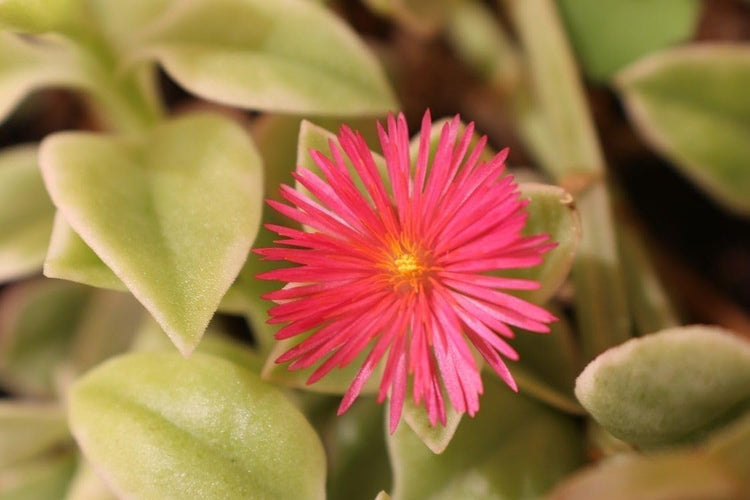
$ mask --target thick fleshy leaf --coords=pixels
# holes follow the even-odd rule
[[[586,74],[596,80],[606,80],[622,67],[650,53],[690,38],[698,21],[702,5],[699,0],[662,0],[658,2],[634,2],[630,0],[562,0],[557,3],[566,24],[571,41]]]
[[[404,421],[409,425],[412,430],[433,453],[438,454],[442,453],[447,448],[454,436],[463,418],[463,414],[457,412],[450,404],[446,409],[446,425],[439,424],[433,427],[430,422],[428,414],[423,406],[416,406],[412,399],[407,398],[404,404],[403,413]],[[447,400],[444,394],[444,400]]]
[[[750,46],[746,45],[697,45],[660,53],[636,63],[617,75],[616,82],[629,114],[641,134],[654,148],[669,158],[680,171],[728,209],[750,215],[750,142],[747,138],[750,131],[750,65]]]
[[[86,456],[119,496],[139,498],[174,498],[197,497],[208,499],[281,498],[324,498],[325,456],[320,442],[307,421],[281,393],[263,382],[253,373],[227,361],[197,352],[188,360],[171,353],[140,353],[120,357],[97,367],[74,385],[70,393],[69,418],[74,435]]]
[[[575,414],[585,414],[584,410],[578,403],[574,395],[575,379],[580,370],[581,356],[575,339],[563,315],[558,311],[553,311],[560,320],[550,325],[551,331],[547,334],[521,333],[509,342],[519,355],[520,361],[507,364],[519,387],[519,392],[535,398],[563,411]]]
[[[0,155],[0,283],[39,271],[48,246],[54,213],[54,208],[46,192],[37,164],[37,150],[35,146],[23,146],[3,151]]]
[[[746,497],[748,491],[744,489],[739,481],[723,468],[719,462],[701,454],[684,452],[646,456],[632,455],[614,457],[598,466],[587,469],[575,475],[557,488],[545,500],[600,500],[606,495],[607,500],[685,500],[692,499],[733,500]]]
[[[143,37],[137,57],[156,59],[173,78],[187,89],[204,98],[233,106],[278,111],[346,115],[373,114],[397,107],[394,98],[378,62],[350,28],[323,6],[307,0],[203,0],[178,4]]]
[[[58,211],[55,215],[49,246],[44,263],[44,275],[51,278],[64,279],[96,287],[122,291],[127,290],[126,286],[69,225]]]
[[[186,355],[193,350],[220,301],[241,268],[258,229],[261,212],[262,176],[259,157],[242,129],[227,119],[215,115],[202,114],[182,117],[162,125],[134,141],[83,133],[56,134],[43,142],[40,155],[43,177],[54,202],[65,219],[159,322],[181,352]]]
[[[83,316],[86,305],[91,296],[91,290],[75,284],[51,280],[34,280],[4,290],[0,303],[0,378],[4,387],[12,392],[32,396],[48,396],[54,393],[54,373],[56,368],[67,355],[78,324]]]
[[[652,447],[674,444],[701,438],[710,430],[726,423],[750,406],[750,343],[719,328],[706,326],[692,326],[670,329],[629,341],[605,352],[588,365],[577,380],[575,392],[580,402],[602,426],[618,438],[643,447]]]
[[[55,445],[70,439],[65,416],[63,409],[57,405],[34,403],[19,403],[7,401],[0,403],[0,468],[4,468],[12,464],[32,457]]]
[[[47,86],[77,87],[83,85],[84,76],[77,72],[81,69],[73,60],[73,56],[62,44],[48,40],[41,41],[26,39],[8,32],[0,31],[0,100],[0,123],[8,116],[24,97],[34,91]]]
[[[486,392],[483,398],[481,410],[474,419],[464,419],[449,447],[442,455],[436,455],[429,451],[408,426],[401,425],[393,436],[387,438],[395,477],[392,495],[395,500],[475,498],[537,498],[583,461],[581,432],[574,420],[562,415],[547,407],[514,393],[494,379],[485,380]]]
[[[527,235],[548,234],[551,241],[556,242],[557,246],[545,254],[543,264],[532,268],[515,270],[503,274],[537,281],[541,288],[531,291],[520,291],[513,294],[535,303],[544,303],[554,295],[566,279],[571,269],[581,237],[581,227],[573,196],[565,190],[557,186],[533,183],[519,183],[522,197],[529,200],[528,210],[529,218],[523,232]]]
[[[0,498],[11,500],[57,500],[64,497],[69,482],[75,468],[75,455],[71,453],[64,453],[51,455],[31,460],[0,470]]]

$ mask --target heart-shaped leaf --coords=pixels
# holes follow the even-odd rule
[[[633,2],[629,0],[560,0],[558,4],[572,43],[585,72],[589,76],[598,80],[606,80],[622,67],[652,52],[690,38],[695,28],[701,12],[702,3],[697,0],[662,0],[658,3],[648,2]]]
[[[0,467],[4,468],[14,463],[30,458],[55,445],[70,439],[64,412],[59,406],[55,405],[36,403],[20,403],[5,401],[0,404]]]
[[[140,353],[120,357],[101,365],[76,382],[70,391],[69,418],[73,433],[86,456],[119,496],[142,498],[174,498],[197,497],[208,499],[285,498],[324,498],[325,462],[322,446],[314,431],[295,407],[277,390],[261,381],[255,374],[233,363],[197,352],[188,360],[171,353]]]
[[[574,420],[540,404],[514,393],[493,378],[485,381],[485,392],[481,410],[474,419],[464,418],[449,447],[440,455],[432,454],[408,426],[400,425],[394,435],[387,437],[394,475],[392,495],[395,500],[474,498],[538,498],[561,478],[579,465],[583,460],[581,432]]]
[[[14,279],[36,272],[40,269],[49,242],[54,212],[54,208],[46,192],[37,164],[37,149],[33,146],[22,146],[0,152],[0,282]]]
[[[69,225],[58,211],[55,215],[49,246],[44,263],[44,275],[48,277],[68,280],[96,287],[122,291],[127,290],[126,286]]]
[[[618,438],[643,447],[651,447],[674,444],[703,437],[709,430],[724,424],[750,405],[750,344],[717,327],[692,326],[664,330],[658,333],[635,339],[608,350],[589,364],[577,379],[575,392],[580,402],[602,426]]]
[[[52,86],[78,87],[84,85],[84,77],[74,60],[72,55],[63,44],[49,40],[33,41],[8,32],[0,31],[0,100],[0,122],[4,121],[17,105],[30,93],[43,87]],[[6,3],[2,1],[0,8]]]
[[[241,268],[258,229],[261,211],[262,177],[260,160],[253,145],[239,126],[219,116],[202,114],[182,117],[159,126],[139,138],[130,140],[84,133],[65,133],[52,136],[43,142],[40,155],[43,177],[53,200],[65,219],[159,322],[181,352],[187,355],[193,350],[220,301]]]
[[[235,106],[276,111],[349,115],[378,113],[396,107],[392,93],[377,61],[351,29],[323,6],[306,0],[203,0],[177,4],[144,37],[134,57],[156,59],[173,78],[187,89],[204,98]]]
[[[644,138],[657,150],[669,158],[680,171],[728,209],[750,215],[750,141],[750,91],[750,46],[746,45],[697,45],[660,53],[631,65],[616,77],[616,83],[629,115]]]
[[[702,499],[723,500],[733,500],[746,497],[747,492],[738,480],[725,470],[719,462],[701,454],[683,452],[679,453],[659,454],[652,456],[627,455],[615,457],[595,467],[589,468],[575,475],[557,488],[545,500],[600,500],[605,495],[608,500],[654,499],[667,500]]]

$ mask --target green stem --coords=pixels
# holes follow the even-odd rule
[[[572,53],[553,0],[503,0],[524,48],[531,87],[529,93],[517,96],[517,107],[521,122],[520,130],[530,149],[536,153],[541,165],[557,182],[575,195],[582,224],[582,236],[573,270],[573,278],[576,288],[576,309],[584,357],[588,360],[610,347],[619,344],[630,337],[630,320],[627,308],[625,289],[621,273],[610,198],[604,179],[605,164]]]
[[[155,89],[154,68],[148,67],[124,70],[121,66],[121,59],[113,48],[108,45],[102,34],[91,29],[93,22],[84,15],[70,24],[64,32],[67,38],[71,40],[77,49],[81,66],[84,70],[89,81],[89,92],[94,107],[108,128],[121,132],[135,132],[153,126],[163,118],[163,110]]]

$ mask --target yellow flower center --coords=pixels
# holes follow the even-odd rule
[[[406,279],[414,279],[419,277],[424,270],[424,266],[420,262],[417,257],[410,253],[404,253],[395,259],[394,263],[397,273],[402,277]]]

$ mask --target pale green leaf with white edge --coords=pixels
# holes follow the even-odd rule
[[[65,496],[65,500],[117,500],[117,498],[103,480],[99,477],[90,464],[85,458],[79,457],[78,464],[75,473],[69,485],[67,492]]]
[[[564,482],[553,491],[545,500],[601,500],[605,491],[607,500],[630,500],[634,499],[651,500],[734,500],[747,497],[748,492],[737,479],[730,474],[718,461],[699,453],[683,452],[672,452],[646,456],[631,454],[614,457],[596,466],[585,469]]]
[[[543,263],[535,267],[504,272],[505,275],[537,281],[540,285],[539,289],[531,291],[518,291],[513,294],[534,303],[543,303],[548,301],[557,291],[569,275],[582,234],[580,221],[573,196],[561,187],[551,185],[532,183],[521,183],[519,186],[521,197],[530,200],[527,209],[529,217],[523,231],[524,236],[546,234],[550,236],[549,241],[556,243],[556,247],[545,254]]]
[[[29,145],[16,147],[0,151],[0,282],[16,279],[39,271],[41,267],[48,246],[54,213],[54,208],[44,187],[37,163],[37,147]]]
[[[560,479],[580,465],[584,461],[581,431],[575,420],[511,391],[498,380],[486,377],[481,409],[473,419],[465,418],[447,449],[440,455],[433,454],[407,425],[400,425],[394,435],[387,438],[394,475],[394,485],[391,494],[394,500],[477,498],[538,498]]]
[[[52,404],[24,402],[13,402],[6,400],[0,403],[0,468],[4,468],[10,465],[32,457],[70,439],[65,413],[60,406]]]
[[[448,404],[446,410],[446,421],[445,426],[438,422],[436,426],[431,425],[428,415],[423,405],[419,406],[415,405],[412,399],[407,397],[404,403],[403,414],[403,419],[428,448],[435,454],[440,454],[447,448],[455,434],[458,427],[462,420],[463,414],[456,411],[452,405]],[[448,402],[449,400],[444,393],[443,400]]]
[[[57,500],[64,497],[67,486],[74,472],[76,457],[71,453],[56,453],[40,457],[0,470],[0,498],[11,500]]]
[[[48,40],[34,40],[23,38],[8,32],[0,31],[0,101],[0,124],[28,94],[41,88],[52,86],[79,87],[84,85],[84,76],[80,73],[80,68],[69,49],[58,41]]]
[[[233,106],[287,112],[351,115],[377,114],[397,106],[388,83],[377,60],[365,45],[347,25],[323,6],[307,0],[204,0],[178,3],[142,37],[133,57],[156,59],[169,75],[188,90],[204,98]]]
[[[662,0],[658,2],[634,2],[630,0],[560,0],[558,4],[562,16],[565,21],[572,44],[585,73],[596,80],[606,80],[625,65],[651,53],[691,38],[700,16],[703,4],[698,0]]]
[[[325,455],[317,435],[297,409],[277,390],[261,381],[255,374],[232,363],[212,356],[196,353],[188,360],[172,353],[139,353],[116,358],[94,369],[72,387],[69,400],[69,419],[73,433],[87,458],[119,497],[138,498],[201,498],[205,499],[288,498],[324,498]]]
[[[91,289],[68,282],[41,279],[24,282],[7,289],[0,297],[0,378],[4,387],[14,393],[38,397],[47,397],[54,394],[55,386],[54,379],[56,367],[66,358],[78,324],[91,297]]]
[[[43,177],[53,200],[64,218],[159,322],[181,352],[187,355],[193,350],[220,301],[242,267],[258,229],[261,214],[262,180],[261,162],[253,145],[239,126],[218,115],[198,114],[185,116],[163,124],[141,136],[129,139],[81,133],[62,133],[47,138],[42,144],[40,155]]]
[[[679,170],[726,208],[741,214],[750,214],[750,140],[750,91],[750,48],[747,44],[721,45],[702,44],[662,52],[637,62],[617,75],[616,84],[629,115],[640,133],[655,149],[670,159]]]
[[[65,220],[60,212],[56,212],[48,248],[43,267],[44,275],[51,278],[64,279],[96,287],[122,291],[127,290],[126,286],[114,273],[80,237]]]
[[[581,403],[601,425],[615,436],[625,441],[644,447],[668,446],[701,439],[709,431],[728,422],[750,406],[750,343],[717,327],[705,326],[690,326],[669,329],[650,335],[628,341],[603,353],[588,365],[577,379],[575,393]]]

